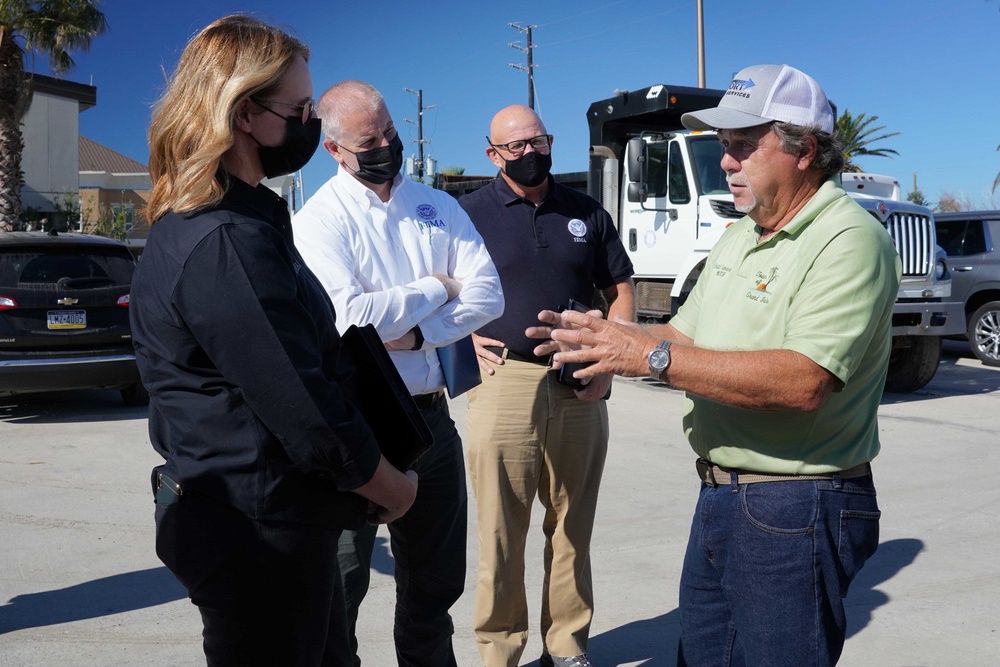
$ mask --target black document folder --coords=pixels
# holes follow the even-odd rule
[[[478,359],[471,336],[471,334],[449,345],[437,348],[437,353],[445,379],[449,397],[453,399],[480,384],[482,381]]]
[[[418,458],[433,445],[433,436],[398,372],[373,325],[368,324],[362,327],[351,325],[342,337],[344,348],[354,360],[356,367],[356,381],[359,392],[359,409],[373,432],[384,456],[393,466],[402,471],[408,470]]]

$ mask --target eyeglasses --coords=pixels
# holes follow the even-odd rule
[[[530,144],[532,148],[538,151],[542,151],[549,148],[553,137],[549,134],[544,134],[525,140],[517,140],[502,144],[493,144],[487,135],[487,141],[492,148],[497,149],[504,149],[513,156],[517,156],[523,153],[527,146]]]
[[[301,116],[301,120],[302,124],[306,124],[311,119],[315,117],[315,101],[311,100],[305,103],[304,105],[284,102],[275,100],[259,99],[251,97],[253,101],[266,110],[282,118],[287,118],[271,109],[263,103],[265,102],[290,107],[297,110],[297,114]]]

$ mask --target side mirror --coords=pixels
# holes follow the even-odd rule
[[[628,172],[629,184],[627,196],[629,202],[644,202],[647,197],[648,150],[646,142],[640,137],[634,137],[628,141]]]

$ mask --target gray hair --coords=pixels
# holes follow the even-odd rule
[[[822,173],[825,179],[842,172],[845,164],[845,159],[843,153],[843,141],[838,133],[828,133],[812,127],[805,127],[788,123],[776,122],[771,126],[781,142],[782,151],[792,155],[799,155],[806,147],[807,139],[810,135],[816,138],[817,144],[816,155],[810,167]]]
[[[375,87],[368,83],[357,80],[346,80],[333,85],[324,92],[317,103],[317,115],[321,119],[323,135],[340,145],[342,137],[342,120],[345,115],[359,109],[373,111],[377,110],[384,102],[383,97]]]

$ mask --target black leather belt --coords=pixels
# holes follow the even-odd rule
[[[784,481],[800,481],[831,480],[836,474],[842,479],[851,479],[871,474],[871,468],[869,462],[836,473],[795,475],[791,474],[772,474],[724,468],[713,464],[702,458],[697,458],[696,465],[698,475],[705,484],[711,487],[715,487],[732,484],[732,473],[736,473],[736,484],[745,484]]]
[[[503,348],[495,346],[484,346],[485,349],[504,359],[508,359],[545,366],[550,365],[550,357],[539,357],[535,355],[526,356],[513,351],[508,348]]]
[[[444,400],[444,394],[443,390],[438,391],[438,392],[413,396],[413,399],[418,408],[423,409],[428,409],[432,408],[440,402]]]

